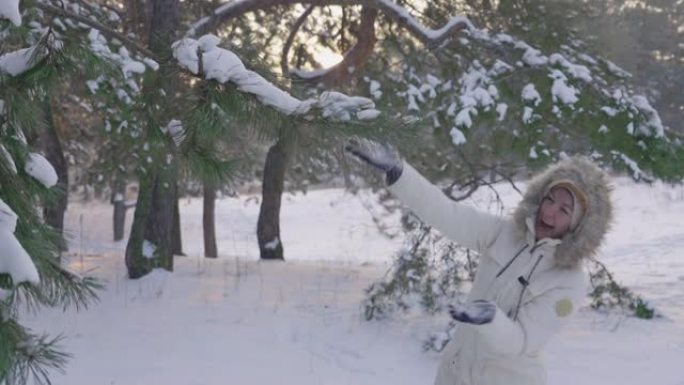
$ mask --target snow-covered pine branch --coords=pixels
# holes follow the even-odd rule
[[[29,255],[17,239],[14,234],[18,217],[16,213],[0,198],[0,249],[3,255],[0,259],[0,274],[9,274],[12,278],[13,284],[16,285],[23,282],[28,282],[38,284],[40,280],[36,267]]]
[[[19,8],[19,0],[4,0],[0,2],[0,18],[4,18],[8,19],[16,26],[21,26],[21,16]]]
[[[55,34],[48,31],[44,31],[43,36],[38,43],[27,48],[24,48],[9,52],[0,56],[0,75],[5,74],[12,76],[17,76],[28,71],[48,55],[50,50],[58,51],[62,49],[63,43]]]
[[[314,6],[326,6],[333,5],[344,6],[361,5],[378,9],[402,25],[417,38],[426,44],[435,45],[444,40],[456,30],[467,29],[474,29],[473,25],[466,17],[460,16],[453,17],[439,29],[433,29],[426,27],[411,15],[407,9],[390,0],[311,0],[307,1],[299,0],[282,0],[278,1],[268,0],[233,0],[225,3],[215,9],[211,16],[205,17],[195,22],[187,32],[185,37],[192,37],[213,32],[222,24],[233,18],[246,13],[281,6],[287,6],[297,4],[306,4]]]
[[[270,106],[287,115],[305,115],[317,108],[322,110],[322,117],[341,121],[374,119],[380,114],[373,101],[367,98],[355,96],[350,96],[337,92],[323,92],[319,97],[302,100],[298,99],[287,92],[279,88],[258,74],[245,68],[239,57],[231,51],[217,46],[221,39],[210,34],[202,37],[198,40],[187,38],[177,41],[173,45],[173,54],[179,65],[194,74],[199,75],[208,80],[215,80],[221,83],[231,82],[235,84],[239,91],[254,95],[261,103]]]

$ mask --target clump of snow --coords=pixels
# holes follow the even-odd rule
[[[456,127],[452,127],[450,134],[452,139],[452,143],[457,146],[466,143],[466,138],[462,131],[460,130]]]
[[[632,74],[618,66],[610,60],[602,59],[602,60],[606,65],[609,72],[618,77],[625,78],[631,77],[633,75]]]
[[[498,88],[495,85],[491,84],[487,87],[487,91],[491,96],[492,98],[497,99],[499,96]]]
[[[15,51],[4,54],[0,57],[0,73],[5,73],[12,76],[16,76],[25,72],[32,68],[34,64],[44,57],[46,55],[46,51],[36,46],[32,46],[32,47],[20,49]]]
[[[612,117],[616,116],[618,114],[618,110],[614,108],[608,106],[604,106],[599,109],[607,115],[607,116]]]
[[[457,104],[454,102],[453,102],[447,107],[446,114],[449,116],[454,116],[456,112]]]
[[[429,74],[427,74],[426,79],[431,86],[436,87],[440,84],[443,82],[440,79],[433,75]]]
[[[25,172],[49,188],[55,185],[59,179],[53,167],[47,159],[41,155],[36,153],[30,153],[27,158],[25,168]]]
[[[536,151],[535,146],[532,146],[530,149],[529,154],[529,158],[532,159],[537,159],[538,157],[538,155]]]
[[[14,235],[15,230],[18,217],[10,207],[0,198],[0,250],[2,250],[2,258],[0,258],[0,273],[5,273],[10,275],[15,285],[21,282],[26,282],[39,283],[39,275],[33,261]]]
[[[198,39],[198,45],[200,49],[204,52],[208,52],[212,50],[217,47],[220,42],[220,38],[212,34],[207,34]]]
[[[498,121],[503,121],[505,117],[508,107],[508,105],[504,103],[499,103],[496,108],[496,110],[498,114]]]
[[[173,140],[176,146],[180,146],[185,139],[186,135],[181,121],[172,118],[166,126],[159,128],[163,133],[169,135]]]
[[[375,109],[366,109],[368,110],[364,110],[357,112],[357,118],[360,120],[372,120],[378,117],[381,113],[379,110]]]
[[[155,61],[151,59],[147,58],[145,58],[144,57],[143,62],[154,71],[157,71],[159,68],[159,64]]]
[[[264,248],[268,250],[275,250],[278,246],[280,243],[279,237],[278,239],[276,236],[276,238],[269,242],[264,245]]]
[[[627,134],[634,135],[635,131],[634,127],[634,123],[633,122],[629,122],[626,127]]]
[[[514,68],[510,65],[498,59],[495,62],[488,72],[488,75],[493,77],[497,76],[513,71]]]
[[[590,64],[595,65],[599,63],[591,56],[585,53],[580,53],[578,56],[579,59],[584,61]]]
[[[528,124],[534,123],[533,122],[537,119],[541,117],[538,114],[534,114],[534,110],[530,107],[525,105],[522,118],[523,123]]]
[[[123,73],[126,78],[130,77],[133,74],[140,74],[144,73],[145,69],[145,65],[141,62],[132,59],[129,52],[126,48],[122,46],[119,50],[119,55],[118,59]]]
[[[573,78],[582,80],[588,83],[592,81],[591,71],[585,66],[576,64],[570,62],[564,57],[560,54],[556,53],[550,56],[549,62],[554,65],[559,65],[565,69]]]
[[[634,95],[629,100],[634,108],[635,108],[646,117],[646,122],[639,122],[638,129],[641,134],[649,136],[663,137],[665,129],[657,111],[652,107],[645,96],[641,95]]]
[[[497,42],[498,43],[507,43],[512,44],[514,43],[514,39],[509,35],[504,33],[498,33],[495,37],[494,35],[493,41]]]
[[[184,38],[172,44],[174,58],[178,61],[181,66],[194,74],[198,74],[199,70],[199,57],[196,55],[199,47],[198,41],[190,38]]]
[[[233,52],[219,48],[212,47],[207,51],[203,51],[202,60],[204,75],[207,79],[216,79],[220,84],[235,79],[236,84],[241,80],[241,76],[249,77],[253,73],[247,70],[241,60]]]
[[[151,242],[147,240],[143,240],[142,250],[142,254],[144,258],[150,259],[154,258],[154,255],[156,250],[156,246]]]
[[[489,91],[489,86],[492,85],[492,80],[489,76],[486,70],[482,67],[478,61],[474,61],[472,66],[460,77],[459,82],[461,86],[461,91],[460,100],[462,107],[485,107],[485,110],[494,105],[494,96]],[[498,91],[495,93],[498,95]]]
[[[613,156],[618,158],[631,170],[632,176],[635,180],[639,180],[645,175],[638,165],[638,163],[624,154],[617,151],[612,151]]]
[[[123,89],[120,88],[116,90],[116,94],[119,99],[120,100],[125,103],[129,105],[133,103],[132,99],[127,92]]]
[[[455,126],[463,126],[469,128],[471,127],[473,123],[471,118],[471,114],[477,116],[477,109],[472,107],[468,107],[459,111],[457,115],[454,120]]]
[[[534,83],[529,83],[523,87],[521,94],[522,99],[527,102],[528,101],[532,101],[534,106],[538,106],[542,101],[541,97],[539,93],[536,89]]]
[[[598,131],[600,133],[606,133],[610,130],[606,126],[602,124],[599,128]]]
[[[549,59],[538,50],[534,48],[528,46],[524,54],[523,53],[522,61],[526,64],[533,67],[538,66],[542,66],[547,64]]]
[[[373,110],[366,115],[362,114],[363,117],[370,119],[371,116],[377,117],[379,114],[375,113],[374,105],[373,101],[365,97],[353,96],[348,96],[340,92],[326,91],[321,94],[317,101],[312,100],[308,101],[311,105],[315,105],[322,109],[322,113],[323,117],[328,117],[339,120],[346,121],[350,120],[350,114],[356,111],[361,112],[366,109]]]
[[[128,50],[123,46],[119,48],[119,52],[117,53],[112,52],[109,47],[106,38],[97,30],[93,28],[89,31],[88,37],[90,42],[90,47],[93,52],[101,57],[109,59],[117,63],[125,77],[127,78],[134,74],[142,74],[145,70],[145,64],[132,58]],[[156,63],[152,62],[148,63],[149,66],[154,69]]]
[[[567,79],[564,74],[560,71],[554,69],[549,76],[554,79],[551,91],[552,93],[552,98],[554,102],[560,101],[566,105],[571,106],[571,107],[579,100],[577,94],[580,92],[572,86],[571,86],[566,83]]]
[[[92,94],[96,94],[99,89],[99,83],[95,80],[88,80],[87,82],[86,80],[86,85]]]
[[[378,81],[374,80],[371,80],[370,83],[369,87],[369,91],[372,96],[374,99],[378,99],[382,96],[381,85]]]
[[[21,15],[19,9],[19,0],[2,0],[0,3],[0,18],[4,18],[8,19],[16,26],[21,26]]]

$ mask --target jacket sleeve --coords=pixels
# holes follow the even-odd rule
[[[398,180],[389,186],[389,190],[405,204],[423,221],[432,226],[454,241],[468,248],[475,250],[481,250],[490,245],[495,239],[500,230],[503,221],[500,217],[481,212],[473,208],[457,203],[450,199],[438,188],[429,182],[410,165],[404,161],[402,174]]]
[[[495,317],[490,323],[483,325],[473,325],[494,352],[504,355],[513,355],[532,354],[538,351],[555,334],[562,328],[581,305],[585,295],[584,291],[579,288],[558,288],[550,290],[522,305],[519,311],[517,321],[510,318],[497,306]]]

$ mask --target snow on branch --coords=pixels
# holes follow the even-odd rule
[[[135,51],[149,58],[156,59],[156,55],[136,41],[88,17],[70,11],[66,9],[53,6],[43,2],[35,2],[35,7],[54,15],[73,19],[97,30],[101,33],[109,38],[114,38],[122,42],[130,49]]]
[[[8,19],[16,26],[21,26],[21,17],[19,9],[19,0],[2,0],[0,3],[0,18],[4,18]]]
[[[449,35],[458,30],[467,29],[471,31],[478,31],[467,17],[461,16],[452,17],[446,24],[437,30],[431,29],[426,27],[412,16],[411,16],[407,10],[393,1],[389,0],[378,0],[373,2],[377,7],[383,11],[389,16],[397,19],[399,23],[403,24],[412,34],[426,44],[435,45],[446,39]]]
[[[29,153],[27,159],[26,158],[25,172],[40,182],[46,187],[49,188],[55,185],[58,181],[58,175],[49,161],[41,155],[36,153]]]
[[[0,248],[3,254],[0,260],[0,273],[10,274],[14,285],[23,282],[39,283],[39,275],[35,266],[29,255],[14,235],[16,224],[18,217],[10,207],[0,198]]]
[[[99,29],[94,28],[89,31],[88,37],[90,44],[90,48],[95,54],[112,61],[120,67],[125,78],[129,78],[133,74],[141,74],[145,72],[145,63],[152,69],[156,71],[159,67],[158,63],[151,59],[147,58],[142,61],[143,62],[132,59],[127,48],[123,46],[119,48],[119,52],[117,53],[112,52],[109,47],[106,39]]]
[[[0,74],[7,74],[13,76],[17,76],[31,69],[39,62],[48,55],[50,50],[61,50],[63,46],[62,41],[56,38],[54,34],[46,32],[37,44],[30,47],[21,49],[4,54],[0,58]]]
[[[348,121],[354,117],[360,120],[373,119],[380,114],[372,100],[363,97],[349,96],[336,92],[324,92],[317,98],[299,100],[287,92],[279,88],[258,74],[247,69],[237,55],[229,50],[217,46],[219,38],[213,35],[206,35],[198,40],[187,38],[177,41],[172,46],[174,55],[180,66],[208,80],[215,80],[221,83],[231,82],[237,85],[239,91],[254,95],[261,103],[270,106],[287,115],[305,115],[314,108],[321,108],[323,117],[337,120]]]
[[[277,6],[287,6],[295,4],[304,4],[315,6],[337,5],[341,6],[360,5],[371,8],[376,8],[394,19],[408,30],[417,38],[426,44],[435,45],[446,39],[454,31],[465,29],[476,31],[474,26],[465,16],[455,16],[440,28],[435,30],[425,26],[412,16],[405,8],[390,0],[231,0],[215,9],[212,15],[199,20],[186,32],[186,37],[191,37],[216,31],[222,24],[234,18],[249,12],[271,8]]]

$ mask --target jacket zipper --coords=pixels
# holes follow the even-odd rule
[[[501,270],[497,273],[496,278],[499,278],[510,266],[527,247],[530,245],[526,243],[514,256]]]
[[[523,297],[525,291],[529,285],[530,278],[536,269],[540,262],[545,255],[541,254],[540,255],[535,263],[532,268],[526,279],[522,276],[518,277],[518,281],[522,284],[523,287],[520,293],[518,301],[515,310],[513,318],[514,321],[517,321],[518,315]]]

